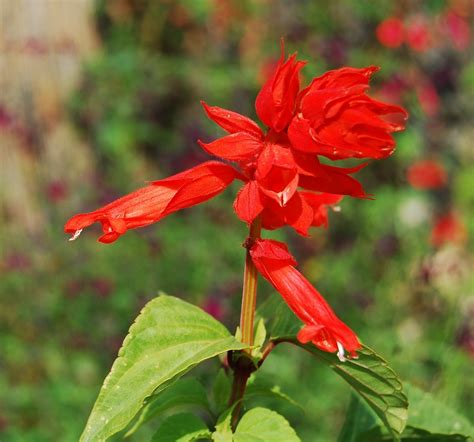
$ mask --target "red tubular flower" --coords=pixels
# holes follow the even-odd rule
[[[298,110],[288,129],[288,135],[294,148],[304,152],[323,155],[331,159],[358,158],[369,158],[380,159],[390,156],[395,147],[395,142],[390,133],[403,129],[407,115],[403,108],[375,100],[365,95],[371,75],[379,68],[372,66],[364,69],[346,68],[331,71],[316,79],[300,93]]]
[[[439,163],[433,160],[423,160],[415,163],[410,166],[407,172],[407,179],[411,186],[417,189],[435,189],[444,186],[447,181],[447,174],[442,164]]]
[[[349,352],[352,357],[356,357],[356,352],[361,346],[355,333],[337,317],[320,293],[310,284],[308,280],[295,269],[296,262],[289,252],[285,244],[271,240],[257,240],[250,251],[253,262],[264,278],[268,280],[281,295],[290,308],[305,325],[298,334],[298,340],[303,343],[311,342],[323,351],[336,352],[341,361],[345,361],[345,350]]]
[[[196,205],[209,199],[220,193],[236,178],[243,178],[235,169],[228,165],[213,161],[209,161],[178,174],[152,183],[148,186],[137,190],[93,212],[75,215],[65,225],[64,232],[73,234],[71,240],[76,239],[85,228],[96,222],[100,222],[104,233],[98,240],[104,243],[111,243],[128,230],[149,225],[158,221],[170,214],[178,210]]]

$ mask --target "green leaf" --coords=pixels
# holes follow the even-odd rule
[[[232,431],[232,413],[234,409],[236,404],[235,404],[229,408],[223,413],[219,417],[215,427],[215,431],[212,434],[212,440],[216,442],[234,442]]]
[[[348,409],[346,413],[346,418],[338,438],[338,442],[359,442],[359,436],[379,425],[375,414],[362,400],[359,396],[352,394]]]
[[[437,399],[432,394],[427,393],[412,385],[406,385],[406,390],[410,406],[410,410],[408,424],[412,427],[424,430],[428,430],[433,433],[448,435],[456,434],[474,437],[474,427],[467,419]]]
[[[161,295],[147,304],[131,327],[117,358],[101,389],[80,441],[103,441],[124,428],[142,407],[144,400],[158,389],[162,389],[202,361],[231,350],[244,349],[245,345],[237,341],[222,324],[200,309],[177,298]]]
[[[234,436],[234,442],[300,442],[299,438],[288,422],[284,417],[273,411],[265,408],[257,407],[244,414],[237,426]]]
[[[213,390],[214,408],[218,414],[223,412],[228,405],[228,401],[230,396],[231,390],[231,381],[223,369],[220,369],[217,375],[213,386]]]
[[[302,325],[284,302],[279,296],[271,296],[258,308],[256,317],[265,319],[267,330],[272,340],[288,337],[294,337],[299,331]]]
[[[264,379],[253,374],[249,379],[245,393],[244,400],[245,402],[258,400],[266,398],[282,400],[304,411],[304,407],[286,394],[281,391],[280,387],[269,382]]]
[[[469,437],[457,434],[446,434],[432,433],[429,431],[409,426],[407,426],[400,439],[400,442],[467,442],[473,439],[469,438]],[[392,440],[392,436],[388,434],[379,427],[378,427],[370,431],[362,434],[355,440],[358,442],[388,442]]]
[[[268,300],[259,310],[259,316],[265,318],[271,318],[266,325],[270,332],[271,340],[278,340],[292,343],[306,350],[330,367],[348,383],[353,387],[355,391],[363,397],[371,408],[384,423],[389,431],[393,438],[397,438],[406,426],[408,404],[407,399],[402,389],[401,381],[384,359],[369,348],[365,346],[359,351],[359,360],[350,359],[345,362],[340,362],[335,354],[324,352],[311,344],[302,345],[295,337],[301,326],[297,319],[282,300],[276,296]]]
[[[158,430],[152,438],[152,442],[192,442],[205,438],[210,439],[211,432],[203,421],[192,414],[188,413],[181,413],[172,416],[163,421]]]
[[[384,359],[369,348],[364,346],[358,352],[359,358],[341,362],[335,354],[324,352],[311,344],[301,344],[294,338],[291,342],[303,348],[325,363],[339,375],[363,397],[371,408],[383,422],[391,434],[395,439],[400,435],[405,427],[408,415],[408,401],[402,389],[401,381]]]
[[[153,395],[146,400],[146,404],[142,409],[139,417],[132,427],[125,436],[127,437],[134,433],[142,424],[150,420],[175,407],[188,407],[206,409],[209,413],[210,407],[207,397],[207,393],[201,383],[196,378],[184,378],[178,380],[172,384],[165,390]]]
[[[416,441],[421,442],[464,442],[470,440],[474,432],[472,426],[468,420],[436,400],[433,396],[409,385],[405,385],[410,405],[410,410],[407,425],[400,438],[402,442]],[[361,400],[354,396],[351,401],[344,426],[339,437],[338,442],[376,442],[393,440],[393,436],[378,425],[373,413]]]

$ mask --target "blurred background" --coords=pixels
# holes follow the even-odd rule
[[[398,149],[390,159],[373,163],[357,175],[369,193],[375,193],[375,202],[345,198],[341,213],[331,215],[330,229],[315,231],[309,240],[284,231],[265,235],[288,241],[304,273],[322,291],[340,317],[357,331],[362,341],[382,354],[405,380],[435,394],[440,399],[474,420],[474,280],[472,247],[474,230],[474,64],[472,40],[474,4],[471,0],[389,1],[351,0],[41,0],[0,0],[0,441],[76,441],[103,380],[130,325],[144,304],[162,290],[200,305],[234,330],[238,322],[246,229],[230,210],[237,186],[207,204],[175,214],[159,224],[129,233],[111,246],[96,243],[98,229],[85,232],[76,243],[69,243],[62,230],[64,222],[75,213],[91,210],[135,188],[208,159],[195,140],[211,140],[223,133],[204,116],[199,99],[255,117],[254,100],[265,76],[279,57],[279,39],[284,35],[287,48],[310,62],[303,72],[305,82],[325,71],[345,65],[361,67],[373,64],[383,67],[373,80],[370,95],[406,106],[411,114],[407,130],[397,135]],[[289,348],[277,348],[262,368],[284,391],[298,399],[306,411],[283,403],[273,405],[290,420],[304,441],[332,441],[337,437],[349,399],[349,389],[338,377],[306,355]],[[259,300],[274,293],[261,282]]]

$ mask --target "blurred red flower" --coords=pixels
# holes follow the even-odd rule
[[[434,117],[438,113],[440,106],[440,99],[437,91],[432,82],[428,79],[424,79],[415,85],[418,100],[421,108],[425,114],[429,117]]]
[[[447,174],[443,165],[435,160],[421,160],[411,165],[407,172],[407,179],[411,186],[417,189],[433,189],[441,187],[445,185],[447,181]]]
[[[454,11],[449,10],[441,17],[441,26],[445,33],[446,33],[452,44],[456,49],[461,51],[466,49],[470,46],[471,38],[471,29],[469,23],[463,18],[458,15]]]
[[[283,243],[271,240],[257,240],[250,251],[252,259],[260,274],[272,284],[298,318],[303,321],[305,325],[297,335],[298,340],[303,343],[311,342],[323,351],[336,352],[340,360],[345,361],[345,350],[349,352],[351,356],[356,356],[356,351],[361,346],[355,333],[337,317],[323,297],[309,282],[304,276],[295,269],[296,262]]]
[[[427,21],[423,16],[416,16],[406,24],[406,29],[405,36],[406,42],[411,49],[418,52],[424,52],[430,49],[432,44],[432,36],[431,32],[430,25]]]
[[[403,22],[399,18],[393,17],[389,17],[381,22],[376,29],[376,34],[377,38],[381,44],[389,48],[398,48],[404,41],[404,26]]]
[[[467,231],[463,222],[456,213],[452,212],[441,216],[436,220],[431,232],[430,242],[434,247],[439,247],[447,243],[463,244],[467,238]]]

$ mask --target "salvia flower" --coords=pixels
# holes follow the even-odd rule
[[[290,308],[305,325],[298,334],[297,339],[303,343],[311,342],[323,351],[336,352],[340,360],[345,360],[345,350],[349,351],[352,356],[356,355],[355,351],[360,348],[360,344],[354,332],[337,317],[323,297],[295,267],[296,262],[289,252],[285,244],[271,240],[257,240],[250,251],[254,263],[262,276],[270,282],[281,295]]]
[[[389,156],[395,148],[392,133],[403,129],[407,115],[404,109],[372,99],[367,94],[370,78],[379,69],[373,66],[361,69],[346,67],[329,72],[315,79],[304,89],[300,88],[299,73],[306,63],[297,59],[294,53],[286,61],[282,44],[282,55],[275,69],[263,86],[256,99],[256,113],[265,126],[265,130],[249,118],[233,111],[202,103],[207,116],[228,133],[224,136],[210,143],[198,142],[206,152],[227,162],[209,161],[178,174],[152,183],[95,211],[74,216],[65,224],[65,230],[75,240],[83,229],[96,222],[100,222],[104,233],[98,240],[107,244],[114,241],[130,229],[151,225],[176,211],[205,201],[222,192],[236,179],[244,182],[234,201],[234,210],[240,219],[250,225],[259,216],[262,228],[270,230],[290,225],[297,233],[306,236],[311,227],[328,227],[328,207],[337,210],[344,195],[360,198],[371,198],[353,175],[368,164],[364,163],[349,168],[339,167],[322,162],[321,157],[333,160],[352,158],[379,159]],[[334,313],[316,289],[294,268],[295,262],[283,244],[270,241],[256,241],[251,250],[251,256],[260,273],[274,285],[294,312],[306,325],[297,337],[303,342],[312,342],[322,350],[336,353],[344,360],[344,348],[353,356],[360,345],[355,335]]]
[[[210,161],[165,179],[153,182],[148,186],[135,191],[93,212],[75,215],[65,224],[65,232],[73,234],[71,240],[76,239],[85,228],[96,222],[100,222],[104,233],[98,240],[104,243],[110,243],[116,240],[129,229],[147,226],[160,220],[175,211],[195,205],[207,200],[222,192],[232,181],[241,175],[233,168],[225,164],[214,161]]]

